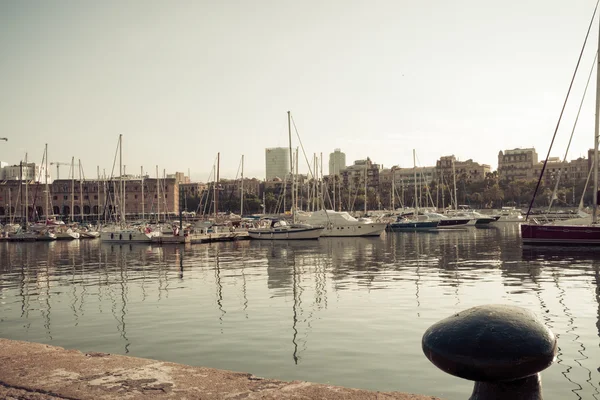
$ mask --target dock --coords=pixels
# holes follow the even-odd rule
[[[162,361],[95,352],[82,352],[49,345],[4,339],[0,339],[0,361],[4,367],[0,369],[0,399],[34,399],[45,400],[68,399],[78,400],[119,399],[201,399],[208,400],[231,399],[254,399],[277,400],[293,399],[368,400],[384,399],[407,400],[440,400],[436,397],[396,392],[371,391],[300,381],[283,381],[255,376],[250,373],[236,372],[197,366],[191,366]]]

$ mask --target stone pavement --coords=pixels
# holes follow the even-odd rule
[[[85,353],[42,344],[0,339],[0,398],[26,400],[73,399],[246,399],[350,399],[440,400],[434,397],[393,392],[375,392],[299,381],[287,382],[260,378],[247,373],[241,373],[153,360],[101,353]]]

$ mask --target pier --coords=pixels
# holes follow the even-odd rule
[[[248,373],[235,372],[97,352],[83,352],[37,343],[0,339],[0,361],[4,367],[0,369],[0,398],[45,400],[68,399],[197,399],[324,399],[336,400],[371,399],[421,400],[440,400],[435,397],[393,392],[377,392],[299,381],[286,382],[258,377]]]

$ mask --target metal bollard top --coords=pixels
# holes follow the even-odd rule
[[[437,367],[450,374],[470,380],[485,382],[497,382],[517,380],[536,374],[552,364],[557,350],[557,341],[554,335],[533,312],[520,307],[505,305],[485,305],[471,308],[460,312],[434,324],[423,334],[422,347],[427,358]]]

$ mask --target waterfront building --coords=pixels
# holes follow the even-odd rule
[[[290,157],[289,148],[285,147],[279,147],[277,148],[268,148],[265,150],[266,174],[265,180],[267,181],[279,178],[284,180],[287,179],[290,173]]]
[[[384,168],[379,164],[373,163],[370,158],[367,157],[366,159],[354,161],[353,165],[349,166],[339,172],[342,178],[342,184],[346,187],[353,191],[359,188],[364,188],[365,184],[365,178],[367,181],[367,187],[377,189],[380,183],[379,179],[380,171]]]
[[[575,160],[571,161],[568,166],[569,171],[568,174],[571,180],[575,182],[581,180],[587,179],[587,175],[590,167],[589,159],[582,157],[580,157]]]
[[[498,177],[502,180],[518,180],[516,179],[526,180],[537,179],[534,166],[538,165],[538,154],[534,148],[530,148],[520,149],[518,148],[510,150],[500,151],[498,155]]]
[[[241,180],[237,179],[221,179],[219,183],[222,188],[228,197],[231,192],[237,197],[239,197],[241,189]],[[260,191],[260,181],[255,178],[244,178],[243,188],[245,194],[250,194],[259,195]]]
[[[446,183],[453,181],[453,174],[456,174],[456,178],[465,180],[471,182],[483,181],[487,174],[491,172],[491,167],[487,164],[480,164],[470,159],[463,161],[458,161],[454,155],[440,157],[440,158],[436,163],[437,176],[442,177]]]
[[[2,180],[13,181],[18,181],[18,180],[34,182],[46,183],[46,178],[48,178],[48,183],[51,183],[49,172],[47,175],[45,166],[34,163],[21,163],[23,164],[11,165],[12,166],[6,165],[0,169],[0,177]]]
[[[179,186],[180,194],[186,198],[193,197],[200,197],[203,193],[208,188],[208,184],[204,183],[198,183],[200,182],[193,183],[180,183]]]
[[[177,183],[182,184],[190,183],[191,181],[189,176],[185,176],[185,172],[176,172],[173,174],[167,174],[166,177],[168,179],[175,179]]]
[[[129,177],[125,179],[125,201],[120,203],[118,195],[120,182],[118,178],[111,180],[81,180],[62,179],[53,181],[49,186],[49,209],[45,210],[45,195],[46,185],[39,182],[28,185],[28,200],[25,199],[25,184],[17,180],[4,181],[0,182],[0,218],[11,216],[21,220],[25,215],[25,204],[27,204],[29,220],[34,220],[51,216],[61,216],[66,220],[72,215],[77,220],[89,220],[94,221],[99,217],[109,219],[111,215],[118,215],[120,204],[125,203],[125,218],[139,218],[142,214],[142,208],[146,216],[156,214],[160,208],[160,214],[175,215],[179,214],[179,188],[175,179],[155,179],[135,177]],[[158,182],[160,182],[160,207],[158,193]],[[144,188],[144,194],[142,197],[142,180]]]
[[[334,150],[334,152],[329,154],[329,176],[340,175],[340,171],[346,168],[346,154],[340,151],[342,150],[338,148]]]

